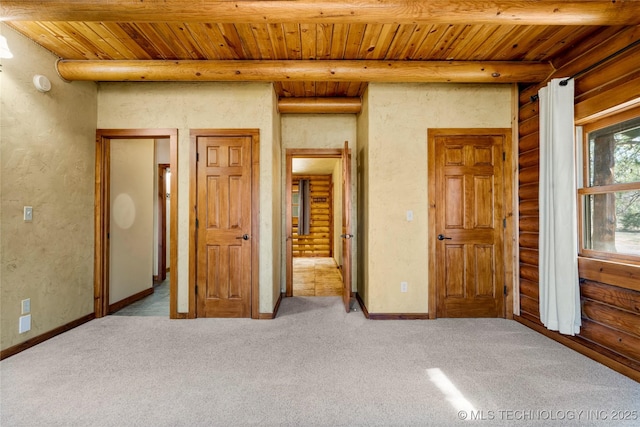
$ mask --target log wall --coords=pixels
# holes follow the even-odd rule
[[[517,320],[635,379],[640,382],[640,266],[620,264],[579,257],[579,265],[582,323],[580,334],[570,338],[544,329],[540,321],[539,308],[538,249],[539,213],[538,186],[539,182],[539,164],[538,101],[530,99],[544,83],[521,88],[519,100],[519,180],[518,184],[519,206],[520,313]],[[622,54],[575,79],[575,102],[576,124],[582,124],[616,109],[621,104],[631,104],[640,97],[640,45]],[[573,75],[640,39],[640,27],[626,27],[613,34],[609,33],[596,40],[585,41],[584,46],[577,46],[563,58],[559,58],[554,64],[558,70],[552,77],[565,77]]]
[[[292,229],[293,257],[332,257],[333,215],[332,190],[332,175],[292,175],[292,191],[294,194],[298,192],[298,186],[300,179],[310,179],[310,211],[311,215],[310,230],[310,234],[302,236],[298,235],[298,218],[294,216],[292,219]]]

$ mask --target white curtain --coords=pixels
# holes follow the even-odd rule
[[[580,332],[581,320],[577,255],[578,251],[575,164],[574,119],[574,80],[569,80],[565,86],[560,85],[561,79],[553,79],[548,85],[539,91],[540,141],[540,179],[539,190],[540,204],[539,262],[540,319],[546,328],[568,335],[574,335]]]

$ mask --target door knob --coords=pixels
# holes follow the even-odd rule
[[[437,239],[442,241],[443,240],[451,240],[452,238],[444,236],[443,234],[439,234],[437,237]]]
[[[342,234],[339,236],[346,239],[350,239],[354,237],[354,235],[352,234]]]
[[[236,237],[236,239],[238,239],[249,240],[250,238],[251,237],[247,234],[245,234],[239,237]]]

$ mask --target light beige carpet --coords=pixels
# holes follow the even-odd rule
[[[595,425],[638,426],[638,420],[614,421],[615,414],[640,410],[640,384],[631,380],[515,322],[498,319],[447,319],[424,321],[370,321],[359,312],[345,313],[338,297],[301,297],[284,299],[276,320],[222,319],[170,320],[166,318],[111,316],[91,322],[0,362],[0,426],[204,426],[281,425],[310,426],[469,425],[469,419],[483,419],[470,425]]]

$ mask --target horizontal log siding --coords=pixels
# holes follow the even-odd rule
[[[630,275],[638,276],[640,271],[633,271],[633,267],[622,267],[632,270],[611,274],[602,274],[594,280],[592,260],[581,258],[579,264],[582,322],[581,333],[574,337],[564,337],[552,331],[546,334],[635,379],[640,381],[640,289],[628,284]],[[539,314],[538,246],[539,228],[539,131],[538,102],[530,99],[543,84],[521,88],[519,99],[519,180],[519,205],[520,315],[515,318],[532,326],[541,325]],[[640,50],[639,46],[577,78],[575,87],[576,122],[615,107],[614,103],[640,97]],[[575,50],[564,60],[560,57],[554,64],[564,64],[552,77],[564,77],[572,75],[591,65],[640,38],[640,27],[622,28],[615,34],[609,34],[596,45],[577,47],[580,54],[576,56]]]
[[[292,189],[293,193],[298,193],[298,184],[300,179],[310,179],[310,212],[311,216],[310,231],[310,235],[302,236],[298,236],[298,221],[297,217],[292,218],[292,231],[293,257],[328,257],[332,256],[332,232],[333,228],[332,195],[332,179],[331,175],[292,175]]]

